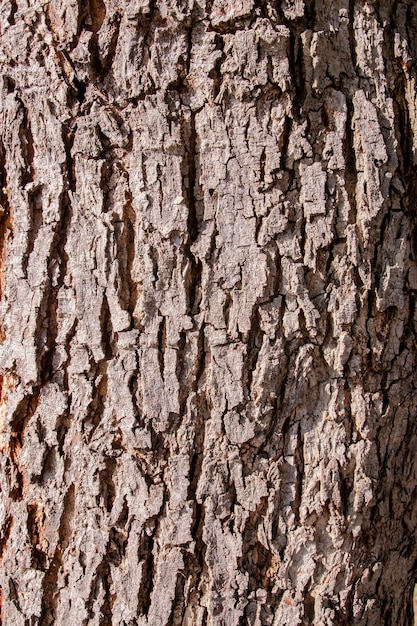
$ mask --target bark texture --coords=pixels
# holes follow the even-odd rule
[[[416,94],[417,6],[413,0],[123,0],[3,0],[0,4],[1,30],[0,252],[1,274],[0,537],[2,618],[5,625],[190,626],[411,625],[411,593],[417,573],[416,267],[417,105]]]

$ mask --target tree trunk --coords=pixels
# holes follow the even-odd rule
[[[402,625],[412,624],[412,591],[417,573],[416,287],[417,102],[416,98],[417,6],[414,1],[374,0],[124,0],[5,0],[1,1],[1,142],[0,146],[1,262],[1,571],[2,620],[5,625],[189,626]]]

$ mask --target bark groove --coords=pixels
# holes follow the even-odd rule
[[[1,3],[0,266],[1,323],[0,330],[0,598],[2,623],[16,625],[227,626],[412,624],[411,596],[417,573],[416,344],[417,38],[417,10],[413,1],[303,0],[157,0],[89,0],[19,0]]]

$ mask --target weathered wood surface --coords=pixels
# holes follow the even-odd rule
[[[417,6],[414,1],[270,0],[124,0],[4,0],[0,3],[1,211],[1,428],[0,579],[4,625],[257,626],[410,624],[417,555],[416,287],[417,102],[416,98]]]

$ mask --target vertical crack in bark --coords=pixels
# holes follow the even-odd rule
[[[164,378],[165,364],[166,337],[166,317],[162,315],[161,323],[160,321],[158,332],[158,358],[159,368],[162,379]]]
[[[186,152],[186,156],[188,165],[186,174],[183,179],[185,189],[184,194],[187,199],[188,208],[187,227],[188,232],[191,243],[196,240],[200,230],[202,217],[199,213],[201,208],[196,197],[196,193],[197,179],[196,179],[198,151],[197,137],[195,123],[195,113],[190,112],[189,130],[186,134],[186,144],[188,148]]]
[[[292,113],[293,117],[297,122],[303,120],[303,115],[302,111],[304,102],[306,97],[306,87],[304,63],[301,37],[300,33],[295,26],[289,22],[288,26],[290,30],[289,51],[289,69],[292,79],[292,83],[295,88],[295,93],[292,102]]]
[[[34,568],[43,571],[46,569],[47,563],[47,556],[42,547],[43,512],[37,503],[28,504],[28,517],[27,522],[28,534],[32,547],[32,561]]]
[[[143,420],[142,409],[141,411],[139,400],[138,384],[138,380],[140,375],[140,367],[137,352],[135,352],[135,367],[134,371],[128,381],[128,385],[131,399],[134,411],[134,416],[138,423],[142,424]]]
[[[199,586],[206,568],[206,546],[203,540],[203,534],[205,523],[205,514],[204,503],[197,495],[198,486],[201,478],[204,455],[204,446],[206,423],[211,413],[205,391],[203,387],[207,356],[204,322],[199,330],[197,351],[197,363],[194,381],[192,381],[192,389],[196,394],[196,405],[192,415],[194,436],[193,447],[193,453],[190,459],[189,482],[187,493],[187,500],[193,502],[193,519],[190,531],[195,544],[192,572],[192,588],[198,596]]]
[[[59,322],[57,317],[58,301],[58,294],[64,283],[67,271],[68,257],[66,246],[72,215],[72,210],[67,188],[61,190],[60,205],[60,218],[55,227],[48,264],[48,286],[45,286],[41,303],[39,309],[37,337],[41,340],[37,347],[38,351],[37,355],[42,383],[52,379],[54,375],[53,366],[53,359],[56,348],[56,341],[59,330]],[[58,265],[58,271],[55,270]]]
[[[138,601],[137,612],[138,616],[147,616],[151,605],[151,595],[153,588],[154,566],[154,540],[153,535],[149,536],[143,531],[141,538],[139,552],[139,556],[142,557],[141,580],[138,596]]]
[[[138,327],[138,320],[135,318],[134,313],[137,302],[139,292],[137,283],[132,276],[135,267],[136,251],[135,226],[136,216],[132,205],[133,197],[129,188],[128,188],[122,214],[123,224],[123,228],[120,233],[115,230],[118,263],[121,280],[121,284],[119,292],[122,308],[126,309],[132,317],[134,327]]]
[[[320,7],[313,0],[281,3],[276,12],[262,0],[247,4],[209,2],[205,9],[154,2],[114,10],[106,0],[63,4],[51,45],[41,19],[25,13],[21,33],[36,72],[51,71],[51,94],[38,90],[30,96],[40,106],[44,97],[55,103],[51,113],[65,120],[66,177],[36,318],[25,332],[35,337],[38,377],[11,416],[10,457],[3,462],[12,507],[28,506],[27,528],[20,532],[17,517],[6,516],[0,551],[12,574],[3,591],[8,608],[28,623],[38,619],[18,575],[10,542],[32,543],[31,580],[43,572],[41,626],[52,626],[68,602],[69,620],[78,621],[76,603],[62,597],[74,561],[89,581],[79,601],[84,620],[105,625],[155,620],[153,584],[162,588],[166,555],[181,553],[184,569],[173,572],[168,623],[287,624],[321,622],[348,624],[373,617],[391,623],[406,623],[410,610],[400,606],[387,572],[391,568],[402,584],[414,578],[413,507],[413,390],[415,347],[413,254],[413,197],[417,187],[411,135],[411,106],[405,95],[407,74],[394,59],[394,47],[386,45],[385,77],[376,78],[378,36],[386,26],[353,0]],[[352,98],[364,76],[370,104],[381,111],[394,97],[399,166],[391,181],[390,199],[373,223],[368,243],[359,233],[370,206],[372,177],[358,171],[363,155],[357,154],[360,110],[353,111]],[[116,145],[101,133],[103,214],[89,207],[90,180],[75,180],[71,134],[79,115],[88,123],[93,97],[87,77],[104,92],[96,98],[99,109],[117,111],[117,125],[128,116],[132,131],[129,145]],[[36,132],[35,155],[28,114],[21,109],[16,122],[24,163],[17,187],[26,186],[31,234],[22,266],[30,276],[43,229],[41,202],[47,202],[47,187],[37,187],[35,166],[45,157]],[[300,168],[320,160],[327,169],[325,213],[311,216],[295,214],[309,177],[301,181]],[[86,249],[76,258],[71,209],[72,193],[83,199],[87,229],[102,228],[121,209],[100,240],[102,268]],[[27,485],[21,452],[30,452],[29,421],[36,411],[48,418],[43,474]],[[129,327],[115,332],[114,306],[151,324],[156,370],[153,374]],[[8,186],[4,147],[0,144],[0,250],[4,272],[7,236],[13,247],[11,265],[20,254],[12,229]],[[332,104],[326,112],[322,106],[332,88],[341,89],[349,102],[341,168],[330,168],[344,131],[332,124]],[[77,491],[77,522],[86,512],[90,531],[104,533],[103,555],[95,561],[77,549],[81,531],[73,527]],[[178,414],[169,409],[168,428],[162,432],[140,405],[144,382],[150,386],[158,385],[148,402],[162,408],[179,395]],[[224,403],[255,428],[255,436],[241,445],[226,439]],[[8,330],[22,317],[12,299],[25,280],[10,273],[4,311]],[[302,255],[311,251],[313,226],[323,220],[332,243],[310,253],[318,272],[303,267]],[[57,51],[63,27],[72,20],[79,31],[63,52],[67,75],[49,61]],[[407,25],[396,30],[398,2],[386,37],[404,51],[403,31],[412,38],[412,7],[408,3]],[[49,529],[51,542],[58,542],[53,558],[43,542],[45,502],[60,517],[59,530]],[[97,310],[76,321],[82,282],[93,287]],[[286,37],[290,28],[290,58],[272,48],[267,59],[259,53],[276,33]],[[11,65],[4,91],[25,93],[27,79]],[[129,158],[136,140],[147,161],[145,176],[137,175]],[[143,568],[131,601],[121,580],[132,575],[131,562]],[[128,503],[149,517],[140,531],[128,527]],[[84,467],[74,470],[80,449],[87,454],[97,486],[91,487]],[[336,205],[340,229],[349,223],[352,242],[324,219]],[[72,388],[66,409],[47,405],[48,393],[67,393]],[[230,496],[230,517],[210,511],[220,494]],[[164,488],[162,509],[152,502],[161,479],[166,483],[180,475],[173,489]],[[141,459],[145,476],[122,475],[134,455]],[[60,377],[52,368],[58,349],[69,354]],[[184,522],[194,541],[169,543]],[[144,307],[134,277],[148,271]],[[383,134],[387,150],[395,147],[387,114]],[[268,96],[273,102],[266,132],[261,111]],[[345,50],[335,59],[333,45],[341,36],[349,38]],[[319,315],[317,336],[312,339],[310,304]],[[79,103],[64,100],[68,83],[73,82]],[[114,398],[120,403],[124,418],[111,421]],[[394,213],[404,209],[403,229],[395,231]],[[142,245],[151,249],[152,268],[142,262]],[[170,219],[177,243],[162,234]],[[132,532],[141,532],[140,545],[131,552]],[[269,84],[282,79],[282,89],[272,95]],[[361,200],[362,177],[368,186],[368,199]],[[341,407],[330,390],[345,392]],[[362,257],[371,263],[371,277],[360,264]],[[129,189],[123,202],[116,180]],[[276,242],[276,258],[266,243],[264,237]],[[331,363],[337,356],[341,363],[337,378]],[[64,483],[55,494],[50,477]],[[97,453],[103,441],[110,457]],[[355,346],[348,356],[350,328]],[[10,24],[18,3],[11,3]],[[270,161],[281,150],[281,163]],[[75,408],[82,424],[73,423]],[[167,177],[167,162],[176,164]],[[173,55],[176,65],[162,62]],[[323,158],[324,142],[331,158]],[[398,288],[398,306],[391,292]]]
[[[21,124],[19,129],[19,133],[22,157],[23,157],[23,166],[21,170],[21,180],[22,186],[25,186],[34,180],[34,169],[33,165],[34,157],[34,147],[28,110],[20,99],[21,111]]]
[[[396,150],[399,161],[398,174],[401,178],[405,188],[405,198],[401,197],[402,202],[405,200],[404,209],[407,213],[414,214],[414,208],[406,201],[416,197],[417,189],[417,165],[414,153],[415,151],[413,137],[413,130],[409,112],[406,93],[408,88],[407,82],[414,79],[409,75],[413,73],[417,74],[413,68],[408,68],[405,64],[398,61],[395,67],[396,71],[394,75],[394,92],[393,105],[395,129],[397,140]],[[388,41],[385,46],[388,47]]]
[[[28,191],[28,199],[27,203],[29,215],[29,222],[30,222],[28,234],[28,245],[22,261],[22,269],[27,279],[27,271],[30,257],[34,249],[36,240],[43,225],[42,197],[43,193],[42,186],[35,186],[34,188]]]
[[[91,590],[86,605],[88,616],[88,621],[94,620],[98,614],[100,626],[113,626],[113,610],[114,596],[110,591],[112,584],[112,577],[108,560],[104,557],[102,561],[96,570],[91,585]],[[102,602],[100,606],[98,602],[101,590],[103,590],[102,596]]]
[[[186,403],[191,391],[190,380],[189,375],[187,371],[185,362],[188,358],[187,333],[181,330],[176,352],[176,363],[175,370],[176,378],[179,382],[179,401],[180,407],[179,414],[180,418],[186,414]]]
[[[190,277],[188,288],[188,308],[190,316],[193,317],[199,315],[202,298],[202,274],[203,268],[202,261],[198,258],[197,258],[190,252],[189,256],[191,264]]]
[[[11,532],[13,524],[13,519],[11,515],[6,515],[2,528],[0,530],[0,559],[2,558],[8,542]]]
[[[355,71],[357,67],[356,42],[355,29],[355,18],[356,0],[349,0],[349,18],[348,23],[349,31],[349,44],[352,64]]]
[[[106,15],[106,3],[102,0],[88,0],[89,12],[91,20],[93,33],[96,34],[98,33],[105,19]]]
[[[300,524],[300,508],[302,500],[302,493],[304,473],[304,451],[303,436],[301,431],[301,427],[299,424],[297,432],[297,443],[294,455],[294,462],[296,475],[295,476],[295,494],[294,499],[291,505],[297,524]]]
[[[203,535],[205,524],[205,512],[204,503],[200,502],[195,498],[196,486],[201,475],[201,466],[200,459],[197,458],[199,453],[202,460],[202,452],[197,453],[195,466],[190,469],[190,478],[195,486],[193,489],[190,481],[190,493],[193,497],[194,502],[193,521],[193,525],[191,529],[191,534],[195,542],[194,555],[191,566],[187,571],[192,577],[190,588],[193,590],[190,596],[190,606],[199,605],[200,595],[203,591],[204,581],[204,577],[207,573],[207,566],[206,557],[207,547],[203,539]]]
[[[0,139],[0,301],[3,296],[5,281],[5,269],[7,246],[7,242],[13,231],[11,209],[8,196],[9,192],[7,185],[7,175],[5,153],[5,149],[2,141]],[[0,328],[0,344],[4,339],[4,333],[3,326],[1,323]]]
[[[42,208],[42,185],[34,183],[35,172],[34,169],[34,144],[28,110],[20,100],[21,110],[21,124],[19,130],[20,145],[23,162],[23,166],[21,170],[21,182],[23,187],[26,187],[28,200],[27,202],[29,227],[27,248],[23,256],[22,263],[22,268],[27,278],[28,262],[43,223]]]
[[[113,476],[117,468],[117,463],[115,458],[110,457],[105,459],[105,468],[99,472],[99,476],[100,492],[97,498],[97,504],[100,506],[110,514],[112,510],[116,495],[115,485],[113,480]],[[112,448],[115,449],[117,446],[117,441],[113,440]]]
[[[17,0],[10,0],[10,12],[7,18],[8,22],[9,22],[10,26],[15,25],[15,16],[18,10],[18,5],[16,1]]]
[[[308,28],[314,31],[315,30],[316,8],[316,4],[317,0],[304,0],[305,4],[305,17],[307,28]]]
[[[356,224],[357,218],[356,193],[357,189],[358,178],[356,162],[356,157],[354,148],[353,125],[353,104],[351,99],[347,94],[346,98],[347,106],[347,115],[344,139],[345,175],[345,188],[348,195],[350,211],[349,212],[349,224]]]
[[[75,485],[71,484],[66,491],[63,501],[58,533],[58,540],[54,555],[49,564],[46,570],[42,585],[43,593],[42,597],[41,614],[39,622],[39,626],[52,626],[56,621],[60,594],[59,577],[62,573],[63,563],[63,555],[69,546],[73,532],[73,528],[76,497]]]
[[[213,94],[212,98],[215,103],[219,98],[223,81],[223,76],[221,68],[226,58],[224,52],[224,37],[220,34],[216,34],[214,39],[215,49],[221,51],[221,55],[217,59],[213,67],[210,71],[208,75],[212,79],[213,83]]]
[[[111,315],[108,300],[106,293],[103,293],[101,310],[100,313],[101,341],[101,345],[104,355],[105,368],[107,369],[107,364],[115,355],[115,351],[116,349],[114,339],[114,333],[111,319]],[[97,364],[100,369],[101,362]]]
[[[187,580],[186,575],[182,572],[177,573],[177,578],[175,588],[175,593],[171,609],[171,612],[166,626],[181,626],[183,623],[183,618],[186,607],[185,590],[185,585]],[[189,570],[189,565],[187,568],[187,564],[188,563],[184,562],[184,569],[185,571]]]

